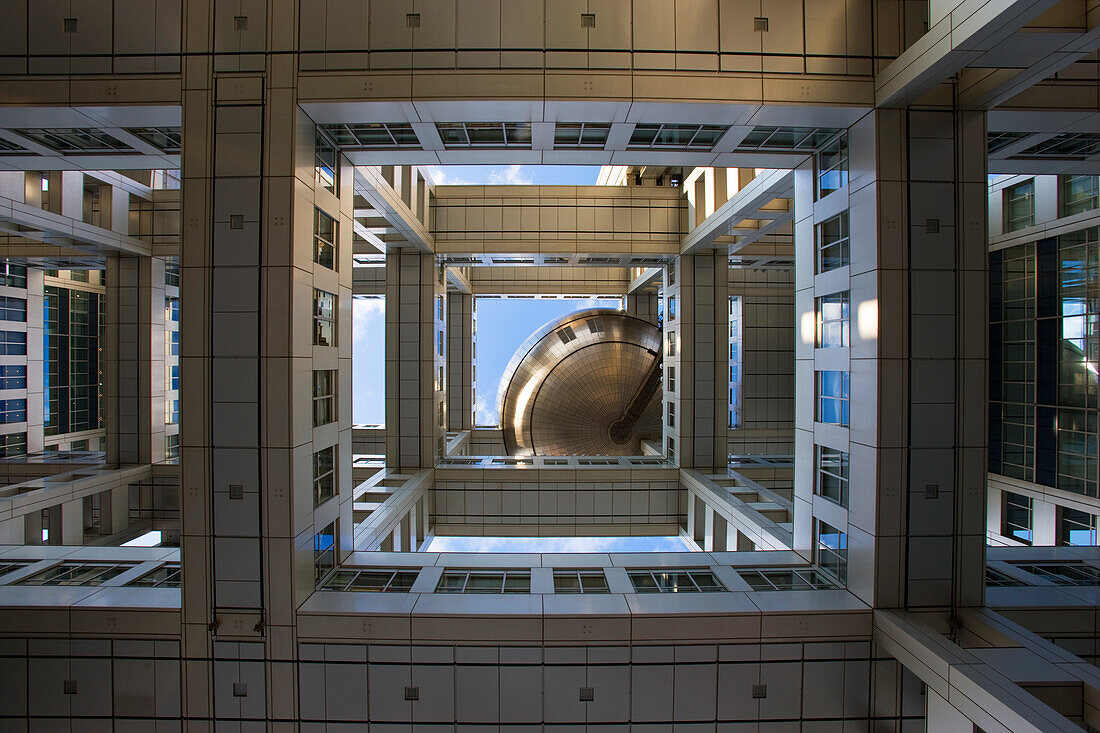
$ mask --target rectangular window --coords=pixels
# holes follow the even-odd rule
[[[675,427],[675,402],[667,402],[667,427]]]
[[[443,573],[435,592],[440,593],[472,593],[483,594],[530,593],[530,570],[479,570],[475,571],[459,570],[448,570]]]
[[[0,354],[7,355],[26,355],[27,351],[27,332],[0,331]]]
[[[171,365],[166,367],[165,373],[166,375],[166,380],[165,387],[167,391],[175,391],[179,390],[180,372],[180,365]]]
[[[1061,209],[1060,216],[1064,217],[1069,216],[1098,208],[1098,181],[1100,177],[1093,175],[1064,175],[1059,177],[1061,195],[1060,199]]]
[[[444,344],[445,335],[443,331],[438,331],[437,334],[438,356],[444,356],[445,349]]]
[[[674,394],[676,390],[676,376],[675,367],[668,367],[667,372],[667,391]]]
[[[835,578],[842,586],[846,584],[847,558],[846,533],[842,532],[826,523],[818,520],[817,525],[817,561],[820,568]]]
[[[1097,546],[1097,515],[1067,507],[1059,507],[1059,522],[1058,526],[1059,538],[1059,544],[1065,546]]]
[[[724,592],[728,590],[710,571],[693,569],[669,571],[658,569],[651,570],[632,570],[628,574],[636,593],[671,593]]]
[[[675,295],[670,295],[667,300],[668,300],[667,311],[667,317],[670,322],[676,319],[676,299]]]
[[[817,254],[817,274],[849,266],[849,218],[847,210],[821,223],[816,226]]]
[[[27,418],[26,413],[26,399],[11,399],[7,400],[0,400],[0,423],[5,424],[26,422]]]
[[[180,408],[180,400],[178,399],[167,399],[165,405],[165,424],[179,424]]]
[[[817,312],[817,348],[848,348],[850,343],[849,291],[816,298]]]
[[[335,492],[335,484],[336,446],[331,446],[313,453],[313,496],[315,509],[333,496]]]
[[[441,321],[441,322],[445,320],[445,315],[444,311],[445,307],[445,301],[443,296],[437,296],[437,320]]]
[[[177,330],[165,331],[165,354],[169,356],[178,356],[180,352],[180,332]]]
[[[27,285],[27,267],[13,264],[5,261],[0,264],[0,286],[3,286],[26,289]]]
[[[315,184],[321,188],[337,194],[339,162],[339,152],[335,145],[324,135],[318,132],[316,136],[315,155]]]
[[[27,432],[11,433],[0,436],[0,458],[7,458],[27,454]]]
[[[314,552],[315,584],[319,587],[335,566],[337,550],[337,542],[336,521],[328,525],[314,536]]]
[[[477,122],[459,122],[457,123],[436,123],[437,130],[443,143],[446,148],[484,148],[531,147],[531,123]]]
[[[815,155],[815,166],[817,173],[817,195],[819,199],[834,191],[847,185],[848,177],[848,161],[847,138],[846,134],[842,134],[838,138],[822,147]]]
[[[341,570],[334,573],[330,579],[323,584],[321,590],[338,591],[383,592],[409,592],[419,574],[419,571],[407,570],[372,569],[363,571],[349,570]]]
[[[314,288],[314,328],[313,345],[336,347],[336,295]]]
[[[728,427],[735,429],[741,427],[743,410],[743,382],[742,377],[743,371],[742,324],[743,306],[741,296],[731,296],[729,300],[729,336],[728,340],[729,348],[729,378]]]
[[[1032,226],[1034,222],[1034,178],[1003,190],[1004,232],[1011,232]]]
[[[165,459],[178,459],[180,456],[180,435],[178,434],[166,435],[165,440]]]
[[[822,573],[809,568],[784,568],[744,569],[738,568],[736,572],[744,580],[756,591],[836,589],[836,585]]]
[[[577,594],[608,593],[609,589],[604,572],[599,570],[554,569],[554,585],[555,593],[570,594]]]
[[[850,377],[848,371],[818,371],[817,376],[817,421],[819,422],[845,426],[849,426],[849,397]]]
[[[178,263],[170,262],[166,262],[165,267],[165,284],[168,286],[178,287],[180,284],[180,269]]]
[[[610,124],[592,123],[568,123],[558,122],[555,126],[555,135],[554,144],[555,148],[591,148],[602,149],[606,142],[610,129]]]
[[[667,441],[667,457],[670,462],[674,462],[676,457],[675,454],[675,442],[673,438],[669,437]]]
[[[313,426],[316,427],[336,421],[336,394],[337,370],[314,370],[313,375]]]
[[[667,339],[667,356],[672,357],[676,356],[676,332],[669,332]]]
[[[0,390],[17,389],[26,389],[27,385],[27,367],[24,365],[4,365],[0,367]]]
[[[322,266],[332,270],[337,270],[337,248],[338,222],[320,209],[315,207],[314,238],[315,242],[314,251],[314,261]]]
[[[719,125],[675,124],[641,124],[636,124],[627,147],[636,148],[698,150],[710,150],[727,131],[729,126]]]
[[[1032,517],[1032,498],[1030,497],[1010,492],[1003,492],[1003,526],[1002,535],[1013,538],[1029,546],[1033,540]]]
[[[818,494],[844,507],[848,507],[848,493],[849,459],[848,453],[823,446],[817,446],[818,455],[817,468],[817,483],[816,488]]]
[[[26,322],[27,318],[27,301],[24,299],[4,296],[0,296],[0,320],[7,321]]]
[[[166,296],[165,299],[165,319],[166,323],[179,323],[179,297]]]

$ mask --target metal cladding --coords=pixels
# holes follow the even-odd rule
[[[661,332],[655,325],[611,309],[590,309],[574,312],[541,327],[518,348],[503,374],[498,397],[505,448],[512,455],[641,455],[641,440],[661,438]]]

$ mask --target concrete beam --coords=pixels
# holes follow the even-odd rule
[[[744,220],[764,217],[756,216],[758,212],[774,200],[790,194],[793,189],[793,171],[782,169],[764,170],[686,236],[681,242],[681,254],[688,254],[711,247],[719,237],[727,235],[732,227]],[[776,214],[775,210],[770,210],[772,215]]]

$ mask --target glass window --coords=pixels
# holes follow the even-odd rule
[[[171,588],[179,588],[181,584],[181,569],[179,564],[169,563],[155,569],[136,579],[125,584],[126,587],[148,587]]]
[[[670,462],[674,462],[676,457],[675,452],[675,443],[674,439],[670,436],[667,440],[667,445],[666,456]]]
[[[0,296],[0,320],[22,322],[26,322],[27,318],[27,303],[26,299],[17,298],[4,296]]]
[[[667,427],[675,427],[675,402],[667,402]]]
[[[165,370],[166,378],[166,382],[165,387],[167,391],[179,391],[180,371],[180,365],[168,365]]]
[[[319,506],[333,496],[335,492],[335,466],[336,446],[329,446],[313,454],[313,475],[314,497],[314,507]]]
[[[337,540],[336,522],[332,522],[314,535],[314,552],[315,584],[319,587],[333,569],[336,562]]]
[[[24,365],[2,365],[0,368],[0,390],[15,389],[25,389],[27,385],[27,367]]]
[[[669,124],[635,124],[628,146],[629,148],[681,149],[710,150],[726,131],[728,126],[716,125]]]
[[[14,583],[21,586],[97,586],[132,569],[134,564],[115,564],[66,562],[54,566],[34,574]]]
[[[817,421],[819,422],[845,426],[849,425],[849,400],[850,384],[849,371],[818,371],[817,376]]]
[[[636,593],[670,593],[723,592],[728,590],[709,570],[686,569],[680,570],[646,569],[648,570],[631,570],[628,574]]]
[[[838,138],[822,147],[815,155],[815,166],[817,173],[817,196],[820,198],[847,185],[848,177],[848,161],[847,138],[846,134],[842,134]]]
[[[1061,192],[1061,209],[1060,216],[1069,216],[1098,208],[1098,175],[1064,175],[1059,177]]]
[[[314,289],[314,330],[313,345],[336,347],[336,304],[337,296],[322,290]]]
[[[180,415],[180,400],[177,398],[166,400],[165,415],[165,424],[178,424]]]
[[[315,241],[314,254],[314,262],[332,270],[337,270],[337,246],[338,226],[337,221],[317,207],[315,209],[314,236]]]
[[[672,321],[676,319],[676,299],[675,295],[671,295],[668,297],[667,314],[668,320]]]
[[[676,356],[676,332],[669,331],[667,338],[667,355],[671,357]]]
[[[824,522],[817,520],[817,561],[821,569],[837,579],[842,586],[846,584],[847,555],[846,534]]]
[[[849,459],[848,453],[823,446],[817,446],[817,493],[822,496],[844,507],[848,507],[848,493]]]
[[[592,123],[564,123],[560,122],[555,125],[555,138],[554,142],[555,148],[604,148],[610,129],[610,124]]]
[[[474,593],[481,594],[530,593],[530,570],[448,570],[443,573],[435,592],[440,593]]]
[[[0,458],[7,458],[15,456],[24,455],[27,453],[27,433],[24,432],[0,435]]]
[[[315,157],[315,181],[316,185],[337,195],[338,179],[339,153],[335,145],[330,141],[328,137],[318,131],[316,136]]]
[[[26,422],[26,399],[11,399],[7,400],[0,400],[0,423],[5,424]]]
[[[437,130],[443,143],[446,148],[474,147],[479,148],[508,147],[531,147],[531,123],[473,122],[460,122],[458,123],[436,123]]]
[[[1058,525],[1059,539],[1059,544],[1065,546],[1097,546],[1097,515],[1067,507],[1059,507]]]
[[[324,583],[321,589],[331,591],[388,592],[409,592],[419,574],[418,570],[392,570],[388,569],[352,570],[343,569],[336,572]]]
[[[667,368],[667,391],[674,394],[676,390],[676,374],[675,367],[671,366]]]
[[[171,323],[179,323],[179,297],[167,296],[165,298],[165,321]]]
[[[1034,178],[1024,182],[1004,189],[1003,194],[1004,222],[1004,232],[1010,232],[1032,226],[1034,222]]]
[[[554,585],[555,593],[570,594],[577,594],[608,593],[609,590],[604,572],[599,570],[554,569]]]
[[[166,435],[165,438],[165,459],[178,459],[180,456],[180,435],[178,434]]]
[[[754,591],[816,590],[821,589],[835,589],[836,585],[822,573],[810,568],[779,568],[745,569],[737,568],[736,573],[751,586]]]
[[[848,348],[850,343],[849,291],[837,293],[817,298],[817,348]]]
[[[1032,498],[1030,497],[1010,492],[1003,492],[1003,528],[1002,535],[1013,538],[1025,544],[1031,544],[1033,539],[1032,520]]]
[[[316,427],[336,421],[336,394],[337,370],[314,370],[313,375],[313,426]]]
[[[165,332],[166,355],[171,356],[178,356],[180,352],[180,331],[176,330],[169,330]]]
[[[0,331],[0,354],[7,355],[26,355],[27,351],[27,336],[26,332]]]
[[[179,264],[174,262],[165,262],[165,285],[177,287],[180,285],[180,271]]]
[[[845,211],[821,223],[816,226],[817,252],[817,274],[849,266],[849,213]]]
[[[1014,562],[1013,565],[1023,571],[1048,581],[1056,585],[1071,586],[1085,586],[1100,585],[1100,570],[1092,566],[1079,561],[1068,561],[1055,563],[1042,563]]]
[[[9,287],[20,288],[27,288],[27,267],[10,263],[6,260],[0,263],[0,285]]]

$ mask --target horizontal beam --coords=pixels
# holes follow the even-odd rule
[[[764,170],[690,232],[681,242],[680,254],[689,254],[702,249],[712,248],[718,238],[727,235],[732,227],[747,219],[764,218],[753,216],[775,199],[789,196],[793,189],[793,171],[785,169]]]

